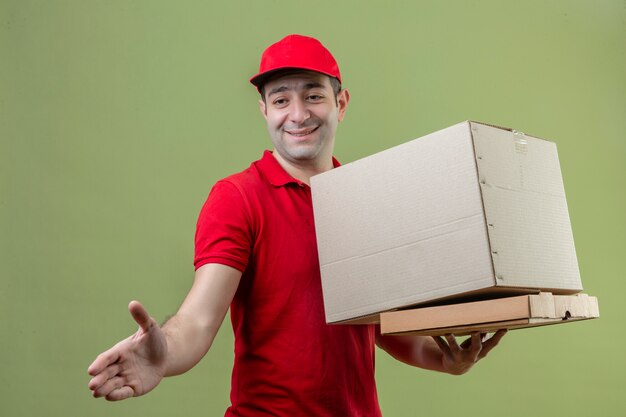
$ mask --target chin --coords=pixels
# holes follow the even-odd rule
[[[299,161],[308,161],[316,159],[322,153],[320,148],[316,148],[301,146],[303,147],[293,147],[285,149],[284,153],[291,159]]]
[[[314,160],[317,156],[317,154],[305,152],[301,152],[303,153],[289,153],[290,158],[297,161],[309,161]]]

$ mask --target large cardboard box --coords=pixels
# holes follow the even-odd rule
[[[544,291],[560,294],[573,294],[582,290],[574,245],[556,147],[554,143],[512,130],[471,121],[466,121],[313,177],[311,181],[315,221],[327,323],[377,321],[380,312],[441,300],[455,300],[474,295],[490,297]]]

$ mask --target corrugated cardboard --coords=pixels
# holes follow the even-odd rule
[[[501,329],[515,329],[570,322],[600,317],[597,298],[585,294],[571,295],[554,295],[542,292],[536,295],[527,295],[433,307],[417,308],[404,311],[386,312],[380,315],[381,334],[407,335],[405,334],[437,336],[451,333],[460,336],[476,331],[485,333]]]
[[[312,177],[311,183],[326,315],[328,323],[359,320],[365,322],[376,321],[380,312],[443,299],[455,299],[472,294],[491,293],[495,295],[543,290],[559,294],[572,294],[582,290],[555,143],[503,128],[467,121]]]

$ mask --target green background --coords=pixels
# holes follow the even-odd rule
[[[506,126],[557,142],[585,292],[600,297],[601,320],[511,332],[490,357],[462,378],[409,368],[378,352],[376,374],[384,416],[624,416],[625,359],[623,313],[626,192],[626,1],[248,1],[0,1],[0,416],[221,416],[228,403],[233,334],[228,323],[222,327],[214,346],[199,366],[183,376],[166,380],[148,396],[113,404],[90,398],[86,368],[98,353],[136,329],[125,307],[131,299],[140,299],[159,322],[176,310],[193,280],[193,236],[197,213],[214,181],[246,167],[271,145],[257,103],[257,93],[246,81],[255,72],[262,49],[290,32],[318,36],[336,55],[352,100],[337,137],[336,156],[345,163],[470,118]]]

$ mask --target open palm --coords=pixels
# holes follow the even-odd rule
[[[92,390],[94,397],[104,397],[111,402],[145,394],[155,388],[160,382],[165,372],[167,349],[167,344],[164,333],[139,302],[134,301],[129,304],[129,311],[140,327],[136,333],[118,343],[108,350],[100,354],[88,368],[88,373],[93,377],[87,386]]]

